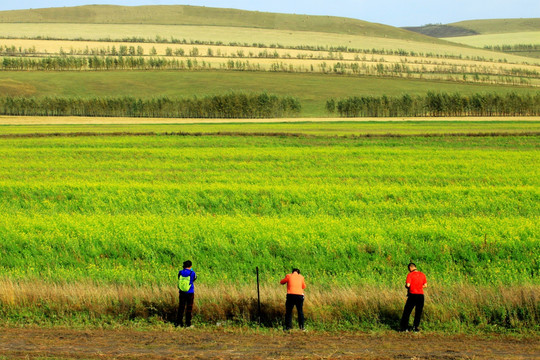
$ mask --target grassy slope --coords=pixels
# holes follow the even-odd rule
[[[368,77],[355,77],[313,74],[264,73],[215,71],[201,72],[159,71],[119,71],[116,72],[0,72],[0,91],[5,94],[31,96],[79,96],[84,97],[125,95],[145,98],[158,96],[180,96],[187,97],[228,93],[232,91],[264,91],[280,95],[291,95],[299,98],[303,107],[301,116],[326,116],[325,105],[326,100],[332,97],[338,98],[356,95],[379,95],[398,96],[406,93],[413,94],[424,94],[429,91],[458,92],[464,94],[492,92],[506,93],[511,91],[526,93],[536,90],[529,88],[518,88],[510,86],[499,86],[475,84],[460,84],[446,82]]]
[[[498,34],[524,32],[536,32],[540,27],[540,18],[528,18],[524,19],[498,19],[476,20],[465,21],[448,24],[432,24],[416,27],[405,27],[404,29],[439,38],[459,37],[472,36],[486,34]]]
[[[448,25],[465,28],[476,32],[480,34],[495,34],[519,32],[538,31],[540,28],[540,18],[527,18],[523,19],[501,19],[479,20],[472,20],[453,23]]]
[[[204,25],[260,28],[303,31],[312,31],[343,34],[351,34],[380,37],[386,37],[419,41],[433,41],[427,37],[394,27],[349,18],[271,13],[204,7],[176,5],[172,6],[141,6],[133,7],[102,5],[91,5],[89,6],[6,11],[0,13],[0,22],[49,23],[86,23],[117,24]]]

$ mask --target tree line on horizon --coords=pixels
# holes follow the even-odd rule
[[[147,99],[131,97],[93,97],[89,98],[71,97],[14,97],[10,96],[0,97],[0,114],[16,116],[92,116],[115,117],[153,117],[176,118],[274,118],[298,115],[302,108],[300,101],[296,98],[288,96],[280,96],[264,93],[230,93],[222,95],[208,96],[200,98],[171,98],[166,96]],[[340,117],[396,117],[400,116],[413,117],[486,116],[540,116],[540,93],[532,94],[518,94],[514,92],[503,94],[489,93],[485,94],[477,93],[469,95],[429,92],[425,95],[414,95],[406,94],[398,97],[380,96],[355,96],[337,100],[332,98],[326,101],[326,110],[331,114],[337,113]]]
[[[0,114],[16,116],[84,116],[117,117],[152,117],[175,118],[271,118],[293,116],[299,113],[301,109],[300,102],[295,98],[288,96],[280,96],[264,93],[230,93],[222,95],[208,96],[200,98],[171,98],[166,96],[147,99],[143,99],[131,97],[99,97],[85,98],[63,97],[0,97]]]
[[[337,100],[329,99],[326,103],[326,108],[329,113],[337,113],[342,117],[395,117],[400,116],[415,117],[484,116],[540,116],[540,93],[533,94],[519,94],[512,92],[502,95],[494,93],[465,95],[458,93],[451,94],[443,92],[438,93],[429,92],[425,95],[412,96],[408,94],[398,97],[389,97],[385,95],[377,97],[371,96],[355,96]]]

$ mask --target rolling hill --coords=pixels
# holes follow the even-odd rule
[[[135,6],[90,5],[74,7],[52,8],[6,11],[0,12],[0,23],[60,23],[105,24],[135,24],[158,25],[185,25],[218,26],[300,31],[311,31],[329,33],[370,36],[418,41],[433,42],[433,40],[423,35],[387,25],[377,24],[355,19],[339,17],[286,14],[193,6],[176,5],[166,6]]]
[[[540,28],[540,18],[528,18],[524,19],[496,19],[463,21],[449,24],[428,24],[423,26],[413,27],[404,27],[403,29],[434,37],[441,38],[457,37],[494,34],[520,33],[527,32],[538,32]]]
[[[409,27],[403,28],[407,30],[453,42],[459,44],[495,50],[510,54],[534,58],[540,58],[540,18],[527,18],[523,19],[499,19],[463,21],[449,24],[430,24],[419,27]]]
[[[498,34],[507,33],[530,32],[536,32],[540,30],[540,18],[527,18],[523,19],[501,19],[479,20],[474,20],[458,22],[449,24],[451,26],[467,29],[475,32],[478,34]]]

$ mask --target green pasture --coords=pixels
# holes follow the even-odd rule
[[[434,121],[356,121],[346,122],[337,120],[332,122],[309,122],[247,123],[243,122],[220,124],[204,123],[196,124],[137,124],[138,119],[133,119],[133,124],[91,124],[69,125],[0,125],[0,136],[21,135],[71,134],[82,133],[102,134],[123,133],[129,134],[142,133],[152,133],[164,135],[171,133],[202,134],[222,133],[226,135],[236,133],[273,135],[278,134],[299,134],[311,136],[364,136],[372,135],[385,136],[389,135],[414,136],[427,134],[432,135],[481,134],[509,134],[540,133],[540,121],[522,121],[518,119],[510,121]],[[0,122],[11,119],[8,117],[0,117]],[[47,117],[42,120],[47,122]]]
[[[141,98],[146,98],[158,96],[187,97],[223,94],[240,91],[249,92],[265,92],[296,97],[300,100],[302,107],[300,116],[313,117],[328,116],[324,106],[329,98],[340,98],[365,95],[379,96],[383,95],[392,96],[425,94],[429,91],[466,94],[495,92],[500,94],[509,92],[524,93],[536,92],[535,88],[477,84],[457,84],[452,82],[370,77],[361,77],[315,74],[269,73],[230,71],[135,71],[87,72],[0,72],[0,92],[6,95],[19,96],[71,96],[85,97],[126,95]]]
[[[540,237],[539,137],[470,137],[340,138],[318,137],[129,136],[125,137],[72,137],[0,139],[0,270],[4,277],[17,280],[74,281],[121,284],[173,284],[179,264],[188,257],[194,261],[201,283],[245,285],[251,281],[254,267],[259,265],[264,281],[275,281],[293,266],[301,267],[311,284],[325,284],[394,286],[402,281],[404,266],[412,259],[428,274],[432,285],[460,285],[538,284]]]

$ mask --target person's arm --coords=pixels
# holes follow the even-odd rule
[[[303,277],[302,279],[302,289],[305,289],[306,287],[305,281]]]
[[[197,280],[197,276],[195,272],[193,270],[192,276],[193,274],[192,279],[192,283],[193,283]]]
[[[280,281],[280,285],[281,283],[282,285],[287,283],[289,280],[289,275],[286,275],[286,277]]]
[[[404,286],[408,289],[410,288],[411,284],[411,279],[410,272],[407,276],[406,281],[406,285]]]

